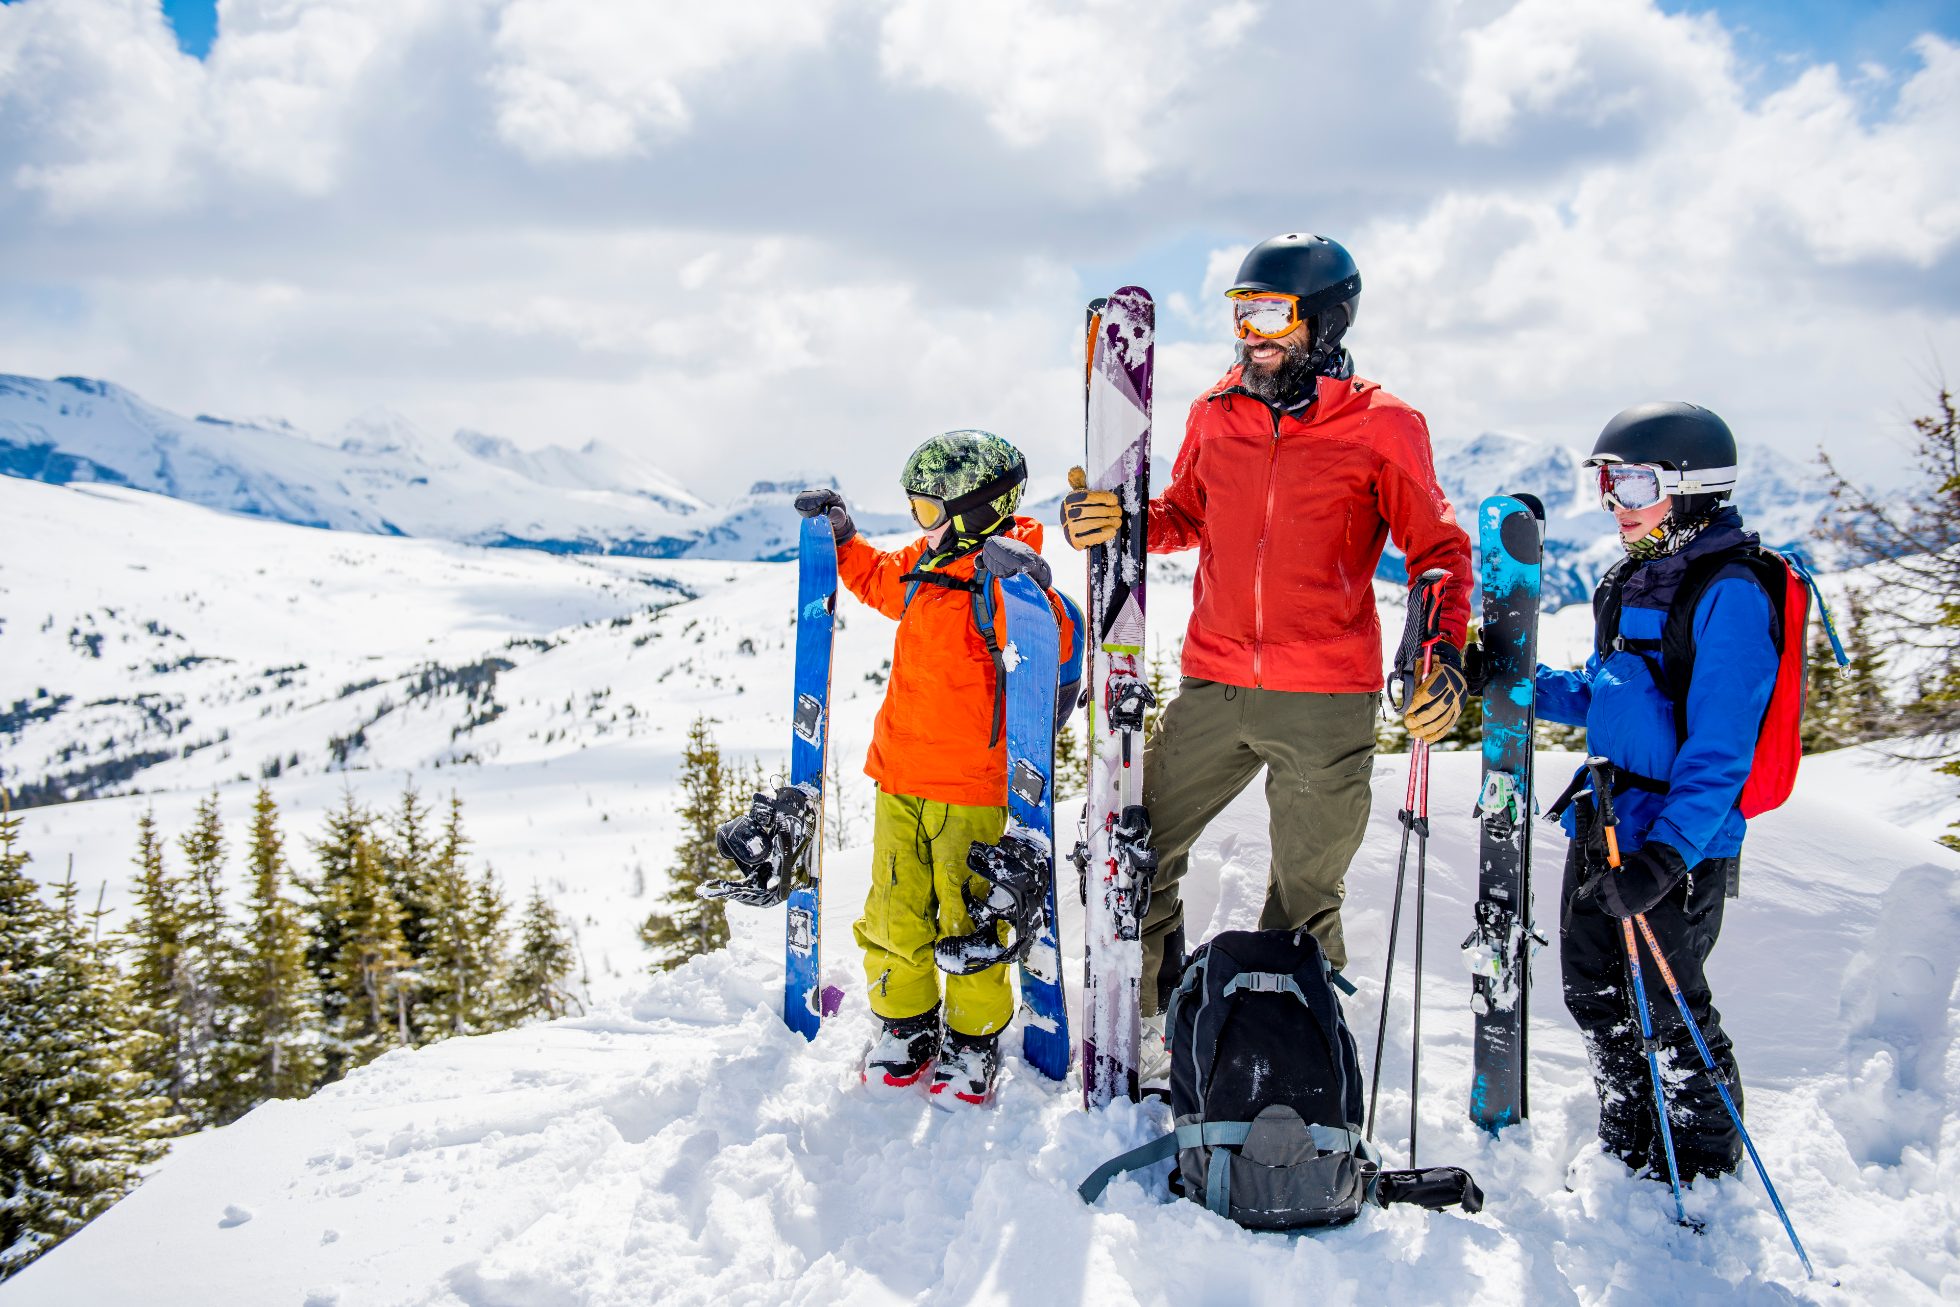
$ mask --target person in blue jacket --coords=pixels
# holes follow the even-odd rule
[[[1621,920],[1644,912],[1740,1109],[1742,1094],[1731,1041],[1713,1004],[1705,969],[1737,878],[1746,822],[1737,806],[1778,670],[1774,607],[1750,568],[1733,561],[1758,543],[1729,501],[1737,476],[1736,439],[1716,413],[1685,403],[1646,403],[1626,409],[1607,423],[1585,465],[1596,472],[1602,506],[1614,515],[1627,556],[1608,572],[1595,596],[1595,650],[1581,670],[1536,669],[1537,712],[1548,720],[1586,727],[1589,753],[1610,759],[1621,868],[1610,869],[1590,797],[1582,795],[1563,815],[1570,844],[1563,882],[1560,940],[1564,999],[1586,1042],[1600,1104],[1600,1143],[1635,1171],[1666,1179],[1651,1081],[1631,999]],[[1647,963],[1643,977],[1660,1052],[1681,1179],[1731,1173],[1741,1160],[1742,1141],[1654,965]],[[1697,574],[1683,598],[1693,604],[1689,667],[1666,667],[1662,636],[1668,611],[1692,568]],[[1670,698],[1662,685],[1684,683],[1685,703]]]

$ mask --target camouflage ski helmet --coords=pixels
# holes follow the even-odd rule
[[[933,436],[910,455],[901,474],[901,485],[911,500],[914,518],[929,531],[950,517],[956,534],[971,536],[985,534],[1014,512],[1021,499],[1027,475],[1025,461],[1019,450],[998,435],[975,429],[960,429]]]

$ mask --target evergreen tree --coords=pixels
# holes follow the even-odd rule
[[[715,846],[716,830],[729,813],[729,778],[705,717],[695,718],[682,759],[680,820],[681,831],[670,868],[670,883],[654,911],[641,923],[640,937],[655,956],[649,968],[656,973],[675,967],[690,957],[725,946],[730,937],[723,903],[700,896],[702,883],[725,874],[724,861]]]
[[[514,1022],[534,1017],[554,1019],[583,1009],[567,985],[576,963],[576,954],[561,919],[540,889],[535,887],[519,927],[519,951],[511,975],[509,1018]]]
[[[147,810],[138,818],[138,848],[134,862],[137,869],[131,917],[123,933],[123,948],[129,957],[127,994],[132,1021],[151,1036],[138,1048],[135,1067],[143,1078],[144,1094],[166,1098],[175,1118],[187,1118],[192,1108],[185,1052],[186,1035],[180,991],[184,910],[182,882],[168,872],[153,810]]]
[[[336,997],[336,1022],[328,1027],[331,1055],[343,1070],[362,1065],[390,1048],[412,1044],[402,974],[410,965],[401,929],[401,909],[389,889],[382,853],[364,830],[354,837],[351,863],[345,875],[334,879],[324,914],[338,924],[339,948],[330,973],[329,987]]]
[[[314,880],[303,885],[312,901],[307,958],[320,999],[323,1026],[327,1033],[325,1079],[335,1080],[347,1070],[346,1054],[338,1039],[347,1024],[348,995],[338,983],[346,928],[340,913],[351,896],[349,886],[354,879],[359,848],[372,840],[372,816],[358,805],[350,787],[343,790],[340,806],[328,813],[323,836],[311,843],[318,870]]]
[[[249,1089],[231,1077],[247,1054],[237,1043],[240,1014],[229,1000],[239,991],[235,973],[240,961],[224,904],[223,881],[225,855],[219,797],[215,791],[198,804],[191,829],[179,840],[185,863],[181,945],[176,986],[189,1113],[201,1125],[223,1124],[234,1119],[250,1107]]]
[[[491,873],[472,882],[463,857],[469,843],[463,828],[461,799],[452,793],[444,834],[430,865],[430,928],[421,969],[424,983],[424,1039],[479,1033],[498,1028],[509,935],[504,923],[509,909]]]
[[[72,875],[59,890],[59,909],[49,910],[25,872],[28,856],[17,847],[18,822],[0,803],[0,1280],[7,1278],[114,1204],[140,1181],[142,1168],[162,1155],[160,1138],[167,1101],[145,1093],[145,1076],[133,1064],[144,1035],[126,1023],[126,999],[98,941],[84,929],[76,911]]]
[[[425,1042],[421,1029],[425,1018],[419,1009],[427,982],[422,966],[431,945],[440,892],[436,885],[433,865],[436,850],[430,827],[430,811],[411,782],[405,782],[397,811],[390,816],[386,840],[381,845],[389,890],[402,910],[402,938],[411,965],[398,976],[398,994],[404,1005],[411,1044]]]
[[[233,1005],[240,1018],[236,1075],[244,1095],[253,1104],[270,1099],[304,1097],[319,1083],[323,1068],[317,983],[306,964],[306,938],[297,907],[283,887],[288,876],[275,803],[269,788],[261,784],[256,794],[247,854],[251,885],[240,965],[236,968]]]

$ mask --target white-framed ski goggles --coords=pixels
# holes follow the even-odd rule
[[[1603,508],[1636,511],[1654,506],[1665,497],[1680,494],[1713,494],[1734,490],[1737,474],[1735,466],[1677,472],[1662,465],[1626,463],[1611,455],[1598,455],[1586,462],[1597,473],[1600,501]]]

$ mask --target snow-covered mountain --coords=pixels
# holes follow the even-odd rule
[[[566,553],[666,558],[751,559],[784,557],[796,539],[792,494],[811,482],[783,478],[759,485],[731,506],[711,506],[644,459],[595,440],[577,449],[523,450],[505,438],[465,430],[441,440],[387,410],[371,411],[319,439],[281,421],[178,417],[111,383],[72,377],[50,381],[0,374],[0,473],[54,483],[93,482],[136,487],[219,510],[299,525]],[[863,514],[866,530],[890,529],[903,519]]]
[[[243,421],[173,415],[112,384],[79,378],[43,380],[0,374],[0,473],[61,484],[80,481],[132,486],[221,510],[301,525],[562,553],[774,561],[792,554],[797,526],[790,499],[807,485],[833,483],[827,473],[778,474],[728,504],[710,505],[642,458],[594,440],[579,448],[521,449],[506,438],[463,429],[445,441],[382,409],[364,414],[328,437],[316,438],[274,418]],[[1536,493],[1548,507],[1547,608],[1583,600],[1617,554],[1608,517],[1598,507],[1575,449],[1489,432],[1471,439],[1437,439],[1438,476],[1474,541],[1477,504],[1494,491]],[[1780,455],[1752,446],[1744,451],[1740,507],[1770,544],[1804,543],[1829,500],[1823,488]],[[903,516],[857,511],[858,522],[869,533],[908,528]],[[1380,571],[1383,579],[1403,580],[1402,561],[1391,553]],[[1052,521],[1052,500],[1033,508]]]

